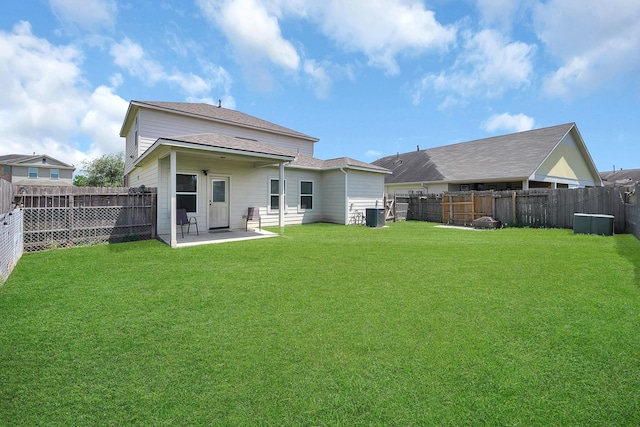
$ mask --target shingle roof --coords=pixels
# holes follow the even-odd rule
[[[30,158],[34,156],[30,155],[27,155],[12,154],[8,155],[0,156],[0,163],[5,164],[10,164],[17,163],[23,160],[29,159]]]
[[[0,164],[19,164],[32,159],[40,159],[44,157],[56,162],[60,164],[55,166],[61,168],[73,169],[73,166],[52,157],[48,155],[29,155],[13,154],[8,155],[0,156]]]
[[[318,139],[300,132],[281,126],[235,110],[219,107],[204,103],[172,102],[142,101],[133,100],[130,105],[143,106],[170,111],[176,113],[196,116],[205,119],[232,124],[239,126],[252,128],[261,130],[300,138],[316,142]]]
[[[640,181],[640,169],[627,169],[625,170],[614,171],[604,172],[600,172],[601,177],[605,185],[630,185]]]
[[[251,139],[232,137],[219,134],[212,133],[208,134],[200,134],[166,137],[160,139],[164,141],[169,141],[182,142],[195,145],[226,149],[230,150],[263,155],[272,155],[290,157],[292,167],[306,168],[322,170],[342,168],[353,168],[382,173],[390,173],[385,168],[368,163],[345,157],[327,160],[322,160],[312,157],[296,153]]]
[[[393,174],[384,178],[387,184],[411,182],[433,182],[444,181],[448,182],[530,177],[566,134],[575,126],[575,122],[560,125],[444,146],[389,156],[376,160],[373,164],[392,170]]]
[[[260,154],[295,157],[295,155],[288,151],[271,145],[262,143],[255,140],[228,136],[214,133],[200,134],[167,137],[160,138],[163,140],[184,142],[197,145],[213,147],[258,154]]]
[[[323,170],[345,168],[349,169],[350,168],[361,169],[369,171],[384,173],[391,173],[388,169],[373,164],[360,161],[347,157],[343,157],[326,160],[322,160],[307,156],[297,154],[295,160],[290,164],[293,166],[318,169]]]

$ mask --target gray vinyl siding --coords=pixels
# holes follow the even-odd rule
[[[34,164],[12,165],[12,183],[18,183],[31,185],[66,186],[73,184],[73,170],[67,169],[62,169],[51,163],[44,166],[38,163]],[[28,171],[30,167],[38,168],[38,178],[29,178],[29,174]],[[50,173],[51,169],[59,169],[59,179],[50,179]]]

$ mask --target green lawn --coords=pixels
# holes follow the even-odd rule
[[[428,223],[406,222],[379,229],[320,224],[286,228],[284,237],[178,249],[149,241],[26,254],[0,291],[0,425],[354,425],[638,426],[640,422],[640,242],[629,234],[610,237],[575,235],[569,230],[508,229],[483,232],[437,228]]]

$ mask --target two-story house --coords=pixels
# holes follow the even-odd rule
[[[158,234],[170,234],[171,245],[176,247],[176,209],[185,209],[196,218],[200,227],[209,229],[244,228],[248,207],[258,208],[264,226],[279,226],[317,222],[348,224],[350,212],[383,206],[384,177],[389,171],[382,167],[344,157],[330,160],[321,160],[314,157],[314,146],[318,138],[233,110],[201,103],[131,101],[119,135],[126,139],[125,158],[125,182],[130,187],[145,186],[158,188],[158,205],[157,222]]]
[[[73,185],[73,174],[75,167],[46,155],[34,155],[27,155],[13,154],[0,156],[0,178],[10,182],[16,186],[69,186]]]

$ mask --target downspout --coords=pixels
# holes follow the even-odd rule
[[[176,212],[176,154],[175,150],[171,147],[170,156],[169,185],[170,209],[170,237],[171,247],[173,248],[177,247]]]
[[[345,225],[349,224],[348,216],[349,214],[349,207],[348,186],[348,174],[344,169],[344,167],[340,167],[340,171],[345,175],[344,186],[344,196],[345,194],[344,203],[344,216],[343,220],[344,220],[343,224]]]

